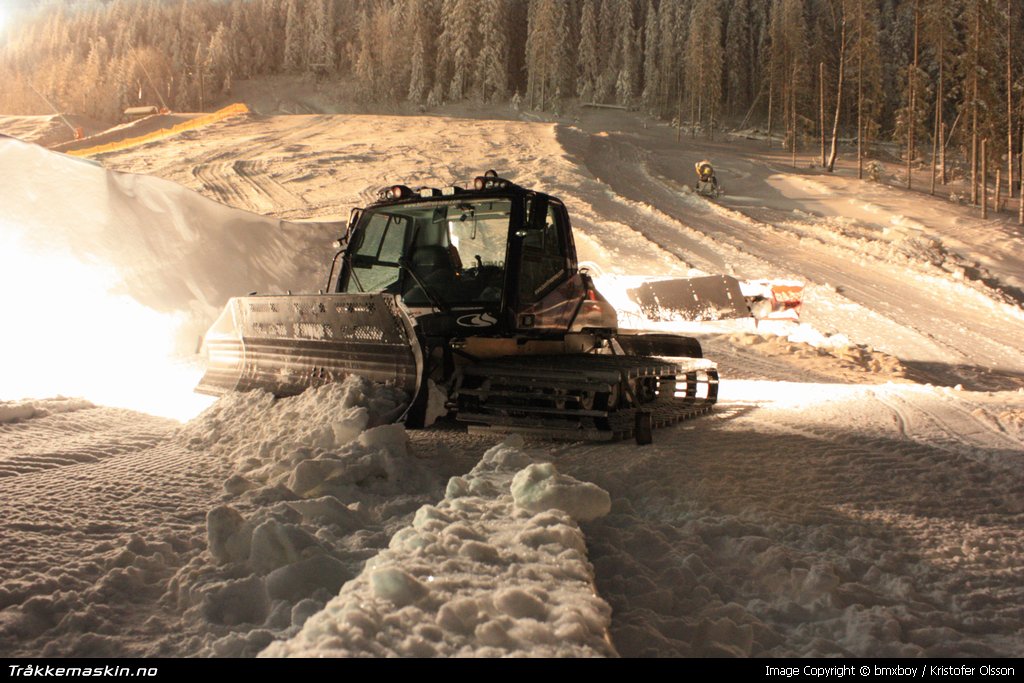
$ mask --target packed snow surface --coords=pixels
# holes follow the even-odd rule
[[[1024,239],[1006,212],[982,222],[973,208],[858,179],[848,166],[831,175],[750,141],[675,140],[674,131],[629,113],[586,110],[575,121],[363,116],[248,116],[103,157],[102,167],[0,137],[0,283],[9,293],[0,364],[0,655],[295,655],[1006,656],[1024,656]],[[653,327],[696,334],[723,377],[714,415],[655,433],[654,445],[524,443],[468,434],[448,423],[420,433],[384,423],[407,398],[356,378],[279,402],[259,392],[224,397],[184,424],[203,407],[187,400],[200,368],[191,358],[167,360],[174,350],[194,351],[199,333],[230,296],[258,291],[315,290],[323,284],[340,221],[387,183],[440,186],[465,181],[488,167],[564,199],[571,213],[577,249],[629,327],[651,327],[625,293],[638,279],[726,273],[743,280],[791,280],[806,283],[801,321],[694,326],[671,320]],[[727,193],[714,203],[691,192],[693,161],[711,158]],[[432,417],[444,405],[435,390]]]

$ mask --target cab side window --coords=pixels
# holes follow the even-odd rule
[[[524,303],[535,303],[563,280],[566,266],[566,249],[563,237],[565,233],[561,215],[552,204],[534,199],[530,201],[528,229],[522,239],[522,265],[519,288],[519,300]],[[534,216],[535,209],[544,212],[542,217]]]
[[[352,258],[350,275],[344,291],[351,292],[374,292],[383,290],[398,282],[400,271],[399,261],[402,256],[409,218],[402,216],[397,216],[380,213],[372,216],[361,235],[362,239]]]

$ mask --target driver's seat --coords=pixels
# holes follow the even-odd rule
[[[444,298],[456,281],[456,272],[448,248],[440,245],[422,245],[415,248],[410,258],[410,265],[412,270],[418,278],[425,286]],[[403,297],[410,303],[421,303],[419,299],[427,299],[426,295],[422,292],[415,278],[407,277],[405,284],[406,290]]]
[[[431,280],[444,281],[454,279],[455,271],[448,248],[440,245],[424,245],[416,248],[411,257],[411,265],[417,276],[424,281]]]

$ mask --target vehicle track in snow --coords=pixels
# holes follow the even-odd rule
[[[285,215],[292,208],[301,206],[305,210],[303,199],[290,191],[283,185],[268,174],[267,167],[269,162],[265,160],[254,160],[237,159],[198,164],[192,167],[192,172],[207,191],[215,196],[222,202],[264,214],[278,212]]]
[[[24,475],[39,471],[98,461],[115,456],[125,450],[141,450],[152,446],[164,439],[178,425],[175,421],[121,409],[102,407],[89,407],[73,411],[57,413],[0,425],[0,478]]]
[[[983,428],[958,440],[955,432],[972,417],[969,406],[908,385],[853,388],[839,399],[834,391],[764,382],[767,395],[777,392],[781,400],[730,401],[710,418],[656,433],[653,447],[579,445],[550,449],[559,469],[600,484],[612,494],[612,515],[584,526],[599,591],[613,606],[612,637],[624,656],[787,656],[802,655],[881,656],[1022,655],[1018,634],[1024,623],[1019,607],[1024,599],[1024,477],[1020,465],[1022,442]],[[892,418],[896,400],[905,426]],[[950,437],[933,444],[935,431]]]
[[[185,631],[173,606],[157,607],[175,571],[205,549],[205,513],[220,501],[229,467],[225,459],[208,457],[169,441],[152,447],[122,447],[114,457],[0,480],[0,650],[6,656],[129,656],[181,654],[190,648],[183,643],[196,634]],[[92,434],[99,448],[105,447],[105,433]],[[93,638],[80,638],[83,627],[93,633]],[[150,649],[150,643],[159,640],[165,649]]]

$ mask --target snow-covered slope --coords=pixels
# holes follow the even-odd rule
[[[675,141],[672,131],[620,112],[590,112],[571,124],[375,116],[248,117],[105,157],[107,168],[162,176],[236,207],[284,217],[338,221],[386,182],[444,185],[490,168],[563,197],[571,212],[581,258],[594,263],[613,299],[628,277],[727,271],[741,278],[786,277],[807,282],[802,325],[709,330],[700,337],[724,377],[715,414],[656,434],[655,445],[505,444],[448,427],[414,433],[375,423],[396,398],[358,381],[274,403],[259,394],[225,398],[185,425],[112,407],[99,393],[127,348],[156,344],[208,315],[225,297],[254,289],[316,289],[329,262],[331,230],[237,214],[159,179],[121,175],[9,141],[0,148],[0,176],[18,191],[0,210],[11,290],[38,292],[7,311],[17,333],[1,341],[5,375],[36,379],[0,390],[0,642],[4,654],[257,654],[362,654],[885,655],[1024,655],[1024,317],[1020,310],[1021,235],[1005,214],[983,223],[965,206],[856,180],[848,168],[833,176],[789,166],[752,142]],[[687,189],[694,160],[710,156],[728,193],[717,204],[692,196]],[[577,494],[543,496],[546,481],[589,492],[585,509],[603,512],[604,490],[611,508],[606,516],[565,512]],[[160,405],[187,394],[187,380],[143,392]],[[146,388],[157,366],[143,359],[131,373]],[[131,308],[96,314],[122,294]],[[75,385],[70,365],[96,369]],[[147,341],[130,341],[133,327],[153,331]],[[118,350],[96,363],[100,341]]]
[[[194,353],[203,334],[230,297],[252,292],[315,291],[324,282],[323,256],[344,226],[330,223],[294,223],[226,207],[167,180],[108,170],[93,162],[57,154],[11,138],[0,137],[0,181],[4,192],[0,223],[0,289],[19,294],[5,298],[5,318],[16,333],[0,337],[0,372],[4,377],[0,399],[65,393],[179,417],[197,413],[197,403],[186,400],[184,407],[168,400],[167,394],[185,395],[198,377],[195,370],[169,358],[172,354]]]

